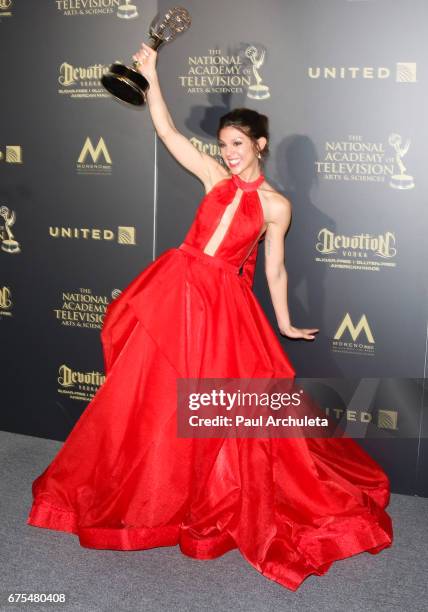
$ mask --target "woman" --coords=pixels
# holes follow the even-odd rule
[[[80,418],[54,460],[33,483],[33,503],[27,524],[75,533],[83,547],[131,550],[178,544],[185,554],[200,559],[212,559],[236,547],[260,573],[294,591],[309,574],[324,574],[334,561],[365,551],[375,554],[392,543],[392,524],[385,508],[389,501],[389,480],[378,464],[351,439],[288,438],[284,439],[238,438],[195,439],[177,436],[177,378],[295,378],[294,370],[253,293],[252,287],[258,244],[264,234],[266,274],[279,329],[290,338],[313,339],[318,329],[293,327],[287,307],[287,282],[283,245],[291,214],[290,203],[267,184],[259,166],[268,149],[267,118],[250,109],[236,109],[221,119],[217,138],[227,170],[210,157],[197,151],[175,127],[162,98],[156,73],[156,52],[144,44],[134,57],[141,72],[151,84],[146,98],[156,131],[173,156],[204,183],[206,192],[182,245],[165,251],[144,269],[108,308],[101,333],[107,378]]]

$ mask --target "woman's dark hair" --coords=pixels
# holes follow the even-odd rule
[[[265,137],[267,142],[264,148],[260,152],[262,162],[269,152],[269,121],[267,116],[259,113],[251,109],[241,107],[234,109],[220,118],[219,126],[217,130],[217,138],[219,139],[220,131],[224,128],[231,126],[241,131],[252,140],[256,150],[259,151],[256,140],[261,137]]]

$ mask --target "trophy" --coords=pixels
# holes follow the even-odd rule
[[[252,63],[253,73],[256,80],[256,84],[252,84],[249,86],[247,94],[249,98],[260,100],[270,98],[269,86],[262,84],[262,80],[257,70],[264,64],[265,51],[263,49],[260,55],[258,55],[258,51],[255,46],[251,46],[246,49],[245,55]]]
[[[133,19],[137,17],[138,17],[138,13],[137,8],[135,5],[131,5],[129,4],[130,0],[125,0],[125,5],[120,5],[117,10],[117,17],[123,19]]]
[[[415,184],[412,175],[407,174],[406,167],[403,162],[402,159],[408,152],[410,145],[410,141],[409,139],[403,147],[401,135],[395,133],[390,135],[388,142],[391,147],[393,147],[396,153],[396,162],[399,169],[399,173],[392,175],[389,185],[395,189],[404,190],[415,188]]]
[[[138,62],[134,60],[131,66],[127,66],[117,61],[111,65],[108,72],[101,79],[102,85],[115,97],[130,104],[140,106],[145,104],[146,91],[149,87],[148,81],[141,73],[137,71]],[[156,51],[163,43],[173,40],[177,34],[189,28],[191,21],[190,15],[186,9],[181,7],[175,7],[168,10],[161,21],[151,25],[149,31],[150,41],[146,44]]]

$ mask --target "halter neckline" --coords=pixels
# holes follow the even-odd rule
[[[251,191],[255,191],[261,184],[265,178],[263,174],[260,174],[258,178],[253,181],[245,181],[237,175],[233,174],[231,178],[237,187],[246,192]]]

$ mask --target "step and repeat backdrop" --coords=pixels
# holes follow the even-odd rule
[[[190,29],[159,49],[158,68],[165,99],[177,128],[199,149],[219,158],[215,132],[220,116],[233,108],[245,106],[269,115],[271,153],[264,169],[267,180],[292,202],[293,218],[286,242],[290,313],[294,326],[320,328],[315,342],[293,341],[278,335],[300,378],[341,381],[329,406],[345,425],[363,424],[367,435],[358,441],[384,466],[391,478],[393,491],[428,496],[428,424],[425,388],[428,298],[427,264],[428,194],[426,110],[428,45],[423,26],[428,18],[428,6],[424,0],[413,0],[405,5],[381,0],[286,0],[278,2],[186,0],[182,4],[193,17]],[[0,0],[0,43],[7,79],[2,82],[0,125],[0,325],[2,344],[2,429],[63,441],[104,380],[100,333],[106,306],[159,253],[182,242],[204,192],[203,185],[173,159],[154,133],[148,109],[129,106],[114,99],[100,86],[100,77],[116,59],[129,64],[157,14],[159,19],[173,4],[163,0],[42,0],[36,3]],[[273,327],[278,330],[263,270],[263,241],[259,253],[254,290]]]

